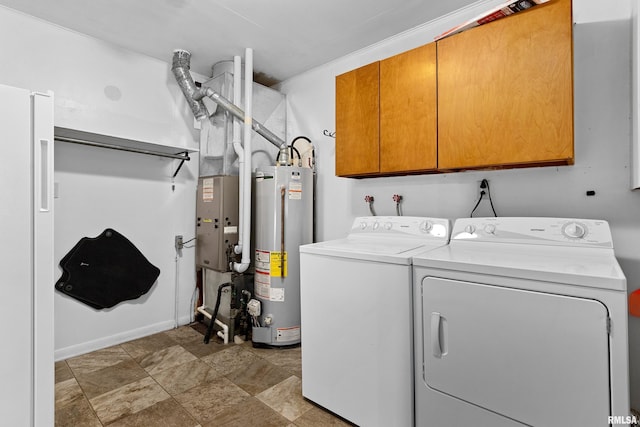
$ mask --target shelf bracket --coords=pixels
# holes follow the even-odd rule
[[[179,154],[183,154],[184,156],[181,160],[175,172],[172,177],[174,180],[184,163],[186,161],[190,160],[189,155],[188,157],[188,152],[184,151],[186,152],[178,153]]]

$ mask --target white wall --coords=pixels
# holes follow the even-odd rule
[[[173,183],[171,178],[179,162],[175,160],[57,142],[55,152],[55,178],[59,194],[55,201],[55,255],[57,263],[82,237],[96,237],[108,226],[123,234],[162,272],[150,291],[141,298],[120,304],[108,310],[95,310],[55,291],[55,358],[60,359],[174,327],[174,286],[178,275],[179,288],[178,293],[180,324],[190,320],[190,300],[195,284],[194,249],[185,249],[177,264],[173,236],[181,233],[187,241],[195,234],[195,199],[198,158],[197,153],[184,165]],[[0,6],[0,46],[3,56],[0,66],[0,83],[41,91],[52,90],[55,95],[55,125],[160,144],[197,149],[198,134],[193,128],[193,119],[170,71],[168,64],[44,22]],[[62,273],[56,266],[56,279]]]
[[[186,102],[180,93],[167,63],[129,51],[119,47],[0,6],[0,30],[3,59],[0,63],[0,76],[5,84],[41,91],[51,90],[55,92],[55,115],[56,126],[65,127],[126,138],[174,146],[193,147],[195,135],[192,130],[194,116],[187,116],[185,108]],[[171,60],[172,52],[167,52],[167,61]]]
[[[289,137],[299,134],[308,135],[317,146],[318,180],[317,228],[319,241],[338,238],[346,233],[354,217],[369,214],[364,195],[373,195],[378,215],[392,215],[396,212],[392,194],[401,194],[404,198],[403,209],[405,215],[457,218],[468,217],[477,197],[477,181],[483,178],[489,179],[495,208],[500,216],[544,216],[607,219],[611,224],[617,256],[627,277],[630,292],[640,286],[640,193],[630,190],[630,84],[630,2],[601,2],[597,0],[574,0],[575,166],[468,172],[385,178],[351,179],[335,177],[335,140],[323,135],[323,130],[335,131],[334,86],[335,76],[355,68],[432,41],[434,36],[477,13],[477,9],[491,5],[496,1],[478,2],[475,6],[419,27],[293,78],[281,84],[280,89],[287,95],[289,104]],[[640,318],[629,318],[632,406],[640,409]],[[491,215],[489,208],[484,202],[476,215]],[[586,197],[586,190],[595,190],[596,196]]]

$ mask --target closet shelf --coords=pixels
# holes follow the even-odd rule
[[[54,134],[55,141],[71,143],[124,151],[169,158],[185,161],[190,161],[189,153],[197,152],[200,150],[182,147],[163,145],[100,134],[59,127],[55,127]]]

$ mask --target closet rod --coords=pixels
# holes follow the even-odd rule
[[[137,148],[120,146],[111,144],[84,140],[59,136],[55,136],[54,139],[56,141],[72,143],[91,146],[118,150],[137,153],[169,158],[178,159],[184,161],[189,161],[190,159],[186,151],[182,154],[176,154],[164,153],[141,149]]]

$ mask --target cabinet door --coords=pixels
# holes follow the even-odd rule
[[[436,43],[431,43],[384,60],[380,62],[380,172],[387,173],[432,170],[437,167],[437,126]]]
[[[378,173],[379,169],[379,63],[375,62],[336,77],[336,176],[359,176]]]
[[[571,0],[556,0],[510,17],[438,41],[438,169],[452,169],[497,166],[573,163],[573,111],[572,32]]]

